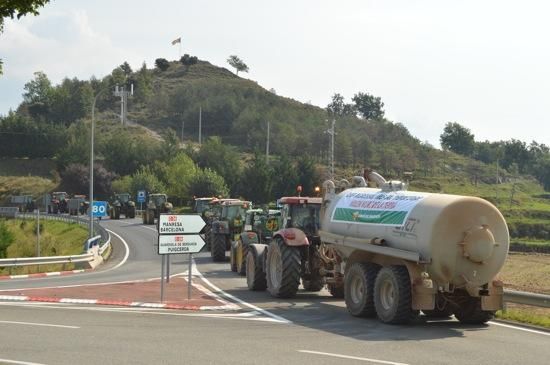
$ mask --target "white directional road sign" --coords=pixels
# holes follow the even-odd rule
[[[203,248],[206,243],[199,234],[187,234],[185,235],[163,235],[159,236],[159,240],[158,253],[162,255],[165,254],[180,254],[184,253],[188,254],[197,253]]]
[[[158,230],[159,235],[188,234],[198,234],[202,229],[205,225],[205,223],[201,216],[197,215],[168,214],[167,214],[161,214],[159,219],[159,223]]]

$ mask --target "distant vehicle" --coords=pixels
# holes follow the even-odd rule
[[[232,242],[238,238],[244,227],[245,212],[251,207],[251,202],[238,200],[227,200],[219,204],[220,210],[219,215],[214,218],[211,225],[210,246],[212,259],[216,262],[225,261],[226,256],[225,254],[226,250],[230,250]]]
[[[131,200],[131,195],[128,193],[119,193],[114,196],[110,204],[109,214],[112,219],[120,219],[121,213],[127,218],[135,218],[136,212],[136,206],[135,202]]]
[[[68,213],[68,204],[67,200],[69,195],[65,192],[53,192],[51,196],[51,199],[48,204],[47,208],[47,212],[50,213],[56,214],[61,213]]]
[[[73,198],[68,199],[67,202],[68,211],[70,215],[86,215],[89,207],[89,201],[86,200],[86,196],[84,195],[74,195]]]
[[[281,225],[281,214],[280,210],[275,210],[271,209],[267,211],[260,209],[249,209],[246,213],[244,229],[237,240],[233,242],[230,252],[230,264],[231,270],[242,275],[246,275],[246,259],[249,245],[259,243],[268,244],[271,240],[274,232],[278,230]]]
[[[209,208],[209,203],[215,198],[209,197],[204,197],[202,198],[195,198],[193,204],[193,213],[197,213],[202,215],[203,212]]]
[[[156,219],[158,219],[161,213],[169,213],[173,210],[173,205],[169,202],[166,194],[149,194],[149,197],[146,208],[142,214],[143,224],[154,224]]]
[[[36,207],[36,205],[35,201],[32,196],[33,195],[21,195],[17,196],[11,196],[9,205],[13,207],[18,207],[20,212],[24,213],[25,212],[33,212]]]

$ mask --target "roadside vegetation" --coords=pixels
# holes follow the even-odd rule
[[[87,237],[87,230],[82,226],[78,224],[44,220],[40,222],[40,256],[74,255],[83,253],[84,243]],[[0,220],[0,258],[29,257],[35,257],[37,252],[37,239],[36,230],[37,226],[36,221],[32,220],[10,219],[8,220]],[[16,268],[4,268],[0,270],[0,275],[31,273],[43,271],[70,270],[74,268],[74,264],[67,264],[63,265],[51,265],[31,266]]]

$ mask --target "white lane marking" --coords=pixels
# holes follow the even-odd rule
[[[183,317],[199,317],[208,318],[231,319],[254,321],[273,322],[280,323],[280,322],[271,318],[259,317],[260,313],[255,311],[240,313],[183,313],[175,312],[172,310],[164,310],[156,308],[126,308],[104,307],[86,307],[70,305],[70,306],[59,305],[59,303],[12,303],[0,302],[0,306],[20,306],[47,309],[60,309],[81,310],[101,312],[130,313],[170,316]]]
[[[158,233],[158,230],[144,225],[140,226],[143,228],[145,228],[151,230],[157,233]]]
[[[106,271],[108,271],[113,270],[118,268],[124,264],[125,264],[129,256],[130,252],[129,246],[125,240],[118,234],[111,230],[107,229],[106,229],[108,232],[113,234],[118,238],[119,238],[124,245],[126,250],[125,256],[124,256],[123,260],[114,267]]]
[[[518,326],[511,325],[507,324],[490,321],[489,324],[504,327],[519,330],[527,332],[539,334],[547,336],[550,336],[550,332],[547,332],[530,329]]]
[[[381,364],[396,365],[408,365],[408,364],[389,361],[380,360],[360,357],[338,354],[322,352],[305,350],[297,350],[298,352],[305,353],[320,355],[340,358],[347,359],[363,361]]]
[[[202,274],[196,267],[195,261],[193,259],[192,268],[192,275],[196,269],[196,274],[209,286],[213,289],[215,293],[224,296],[229,299],[239,303],[246,306],[267,316],[272,318],[281,323],[291,324],[292,322],[284,318],[254,305],[243,300],[228,293],[227,293],[215,285],[205,278]]]
[[[10,364],[29,365],[44,365],[46,364],[31,362],[21,361],[5,359],[0,359],[0,363],[5,364]]]
[[[10,321],[6,321],[0,320],[0,324],[4,323],[5,324],[13,324],[24,325],[35,326],[52,327],[61,328],[74,329],[78,329],[81,327],[75,326],[62,325],[43,323],[28,322]]]

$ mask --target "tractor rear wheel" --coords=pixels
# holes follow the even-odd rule
[[[374,302],[378,318],[383,322],[389,324],[405,324],[411,321],[419,312],[412,309],[412,295],[410,279],[406,266],[396,266],[383,267],[378,273],[374,287]]]
[[[118,220],[119,218],[120,220],[120,212],[121,208],[119,207],[114,207],[114,219]]]
[[[280,237],[270,243],[267,255],[266,266],[267,287],[271,294],[276,297],[285,298],[290,298],[296,295],[300,283],[301,257],[298,247],[287,246]]]
[[[262,247],[256,247],[256,245],[252,245],[248,250],[246,258],[246,273],[247,285],[249,290],[256,291],[261,291],[265,290],[267,286],[266,275],[263,269],[263,262],[265,251],[265,245],[258,245]]]
[[[127,214],[125,214],[126,218],[135,218],[136,213],[136,209],[135,207],[131,207],[127,209]]]
[[[221,262],[225,261],[226,242],[226,238],[225,235],[221,234],[213,234],[212,237],[213,238],[211,246],[211,255],[213,259],[214,262]]]

